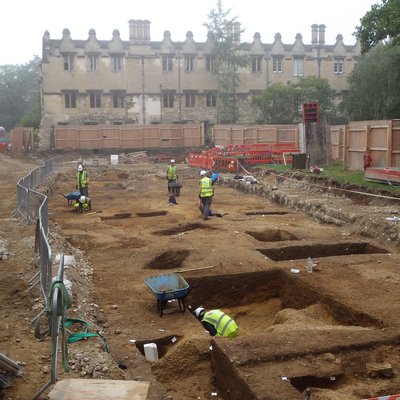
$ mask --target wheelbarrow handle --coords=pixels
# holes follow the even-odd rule
[[[187,295],[195,288],[199,286],[199,284],[195,284],[195,285],[189,287],[188,292],[187,290]]]

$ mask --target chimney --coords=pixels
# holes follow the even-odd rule
[[[131,43],[136,44],[140,44],[149,43],[150,41],[150,21],[148,20],[129,20],[129,39]]]
[[[317,24],[313,24],[311,27],[312,29],[312,33],[311,44],[315,46],[318,44],[318,26]]]
[[[326,25],[321,24],[320,26],[319,24],[319,45],[325,45],[325,31]]]
[[[150,32],[150,26],[151,22],[149,20],[145,20],[143,21],[144,27],[144,40],[146,43],[150,43],[151,39]]]

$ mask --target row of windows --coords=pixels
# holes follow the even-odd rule
[[[174,106],[175,98],[175,94],[171,93],[166,93],[164,94],[163,95],[163,107],[166,108],[173,108]],[[206,107],[208,108],[212,108],[216,107],[217,99],[217,95],[213,93],[209,93],[205,95]],[[184,97],[185,103],[185,107],[188,108],[194,108],[196,105],[196,95],[194,94],[185,94]]]
[[[293,59],[293,76],[304,76],[304,59],[299,57]],[[123,56],[111,56],[111,70],[117,72],[122,71],[123,67]],[[272,57],[272,73],[283,73],[283,57]],[[185,56],[183,66],[185,72],[194,72],[195,68],[195,56]],[[99,68],[99,55],[88,55],[88,71],[97,71]],[[173,72],[173,56],[164,56],[162,59],[162,72]],[[256,73],[262,71],[262,63],[263,57],[259,56],[260,57],[252,57],[251,62],[251,72]],[[334,58],[333,71],[336,74],[344,74],[344,58]],[[64,71],[70,71],[74,69],[74,55],[68,54],[70,55],[64,55]],[[205,65],[207,73],[215,69],[215,60],[211,57],[205,57]]]
[[[88,61],[87,67],[89,71],[95,71],[99,70],[99,66],[100,64],[98,55],[90,55],[86,57]],[[119,72],[117,71],[122,71],[123,63],[123,56],[111,56],[111,67],[112,71]],[[64,71],[70,71],[74,70],[74,55],[69,54],[63,56],[64,62]]]
[[[111,94],[111,99],[113,108],[124,108],[124,102],[125,94],[122,92],[115,92]],[[76,108],[77,98],[77,92],[65,92],[64,95],[65,108]],[[90,108],[101,108],[101,92],[94,91],[89,93],[89,100]]]
[[[76,108],[77,100],[77,92],[65,92],[64,94],[65,108]],[[124,106],[125,94],[122,92],[116,92],[111,94],[112,104],[113,108],[123,108]],[[89,92],[89,100],[90,108],[101,108],[101,92],[94,92]],[[173,108],[175,100],[175,93],[164,93],[162,96],[163,108]],[[192,93],[184,94],[185,106],[187,108],[194,108],[196,105],[196,94]],[[216,94],[212,93],[205,94],[206,103],[206,107],[216,107]]]

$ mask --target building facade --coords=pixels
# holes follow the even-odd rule
[[[95,29],[90,29],[87,40],[73,40],[68,29],[64,29],[62,39],[51,39],[48,31],[44,33],[41,72],[42,131],[60,124],[118,124],[135,123],[139,124],[196,122],[203,121],[216,122],[216,81],[213,75],[212,40],[208,38],[205,42],[195,42],[192,32],[187,32],[184,42],[174,42],[169,31],[165,31],[163,41],[150,41],[150,20],[129,20],[129,40],[123,40],[118,30],[114,30],[111,41],[97,40]],[[301,34],[297,34],[293,44],[283,44],[281,34],[276,34],[273,43],[263,43],[259,33],[254,33],[253,43],[243,43],[243,53],[250,58],[249,66],[239,69],[240,87],[238,91],[241,113],[240,122],[254,122],[256,117],[249,106],[252,96],[260,92],[269,85],[280,82],[287,84],[296,83],[301,77],[314,76],[326,79],[338,95],[347,90],[347,77],[354,67],[360,54],[360,44],[344,45],[342,34],[337,34],[336,43],[329,45],[325,44],[325,25],[314,24],[311,28],[311,44],[304,44]],[[240,31],[240,24],[234,27]]]

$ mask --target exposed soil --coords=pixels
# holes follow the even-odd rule
[[[80,216],[60,193],[66,194],[75,190],[74,178],[78,155],[55,156],[55,174],[41,190],[49,195],[50,243],[54,257],[59,253],[70,256],[65,271],[66,279],[71,282],[73,305],[67,316],[91,321],[106,337],[110,354],[98,337],[68,345],[71,372],[64,373],[60,361],[58,379],[75,378],[125,379],[151,382],[148,400],[221,399],[225,400],[280,399],[304,399],[304,391],[311,386],[313,400],[353,400],[400,392],[400,330],[400,301],[397,294],[400,281],[400,223],[386,218],[400,217],[398,202],[374,196],[359,200],[346,192],[332,192],[290,175],[279,176],[259,171],[256,184],[243,183],[226,173],[217,184],[211,209],[221,215],[204,222],[198,208],[198,171],[181,163],[178,167],[182,189],[176,205],[168,205],[166,163],[129,163],[117,165],[86,161],[90,177],[91,211]],[[2,193],[0,216],[0,302],[0,352],[22,364],[23,376],[11,378],[11,387],[0,391],[0,399],[29,400],[50,378],[50,339],[40,342],[34,338],[32,321],[43,308],[43,300],[37,286],[30,288],[32,278],[38,270],[38,261],[34,251],[35,226],[11,215],[16,203],[16,182],[41,163],[40,159],[11,158],[8,154],[0,154]],[[211,338],[186,308],[199,306],[220,308],[233,317],[239,326],[239,335],[236,339]],[[161,301],[162,317],[156,294],[145,282],[146,278],[172,273],[178,272],[189,285],[182,313],[182,300]],[[144,344],[156,343],[160,360],[152,363],[144,358]],[[316,264],[314,273],[306,273],[306,257],[312,257]],[[48,390],[40,399],[47,398]]]

